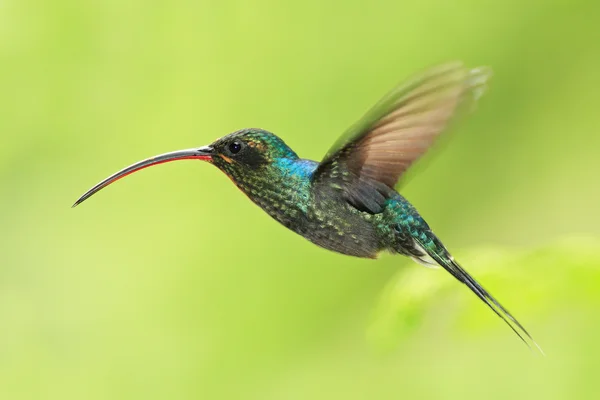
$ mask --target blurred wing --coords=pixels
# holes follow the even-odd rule
[[[348,200],[358,208],[375,213],[380,212],[387,195],[404,172],[425,153],[458,110],[468,99],[471,103],[480,97],[491,74],[488,68],[469,69],[459,62],[455,62],[431,68],[391,91],[362,118],[344,134],[319,165],[313,177],[314,184],[330,184],[335,188],[344,190]]]

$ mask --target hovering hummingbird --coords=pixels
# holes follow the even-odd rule
[[[426,266],[441,266],[470,289],[498,315],[529,347],[531,343],[539,348],[528,332],[500,303],[460,266],[413,206],[394,189],[399,179],[411,165],[425,153],[459,109],[473,105],[483,92],[492,72],[487,68],[468,68],[458,61],[428,69],[392,90],[344,134],[320,163],[300,157],[276,135],[261,129],[243,129],[224,136],[207,146],[165,153],[128,166],[97,184],[75,202],[74,207],[105,187],[123,177],[147,167],[176,160],[191,159],[207,161],[223,171],[250,199],[283,225],[321,247],[351,256],[373,258],[382,250],[404,255]]]

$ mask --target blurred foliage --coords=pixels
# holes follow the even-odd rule
[[[556,242],[545,248],[509,253],[491,249],[478,249],[470,254],[459,254],[461,260],[475,267],[470,270],[480,280],[497,287],[518,287],[526,290],[503,293],[503,299],[519,306],[519,311],[551,319],[554,311],[573,301],[587,302],[589,306],[599,307],[600,297],[595,295],[600,277],[600,256],[595,252],[599,245],[598,241],[584,238],[572,239]],[[432,269],[416,268],[409,271],[399,271],[396,278],[391,279],[381,297],[380,303],[376,310],[370,336],[375,344],[388,350],[405,340],[405,335],[421,328],[427,318],[436,322],[437,329],[447,330],[442,324],[465,325],[465,329],[460,331],[460,335],[479,334],[478,326],[489,328],[488,321],[497,318],[489,311],[489,318],[481,319],[476,316],[487,307],[482,302],[474,301],[473,294],[466,290],[456,291],[457,282],[448,275],[435,273]],[[460,297],[460,302],[445,302],[455,295]],[[563,287],[577,288],[577,292],[566,292]],[[424,312],[424,310],[435,310],[437,306],[437,312]]]
[[[600,232],[599,186],[600,52],[598,48],[600,3],[590,1],[414,1],[278,2],[270,0],[209,2],[169,1],[1,0],[0,5],[0,316],[0,399],[272,399],[523,398],[574,399],[597,398],[600,345],[598,236]],[[490,66],[496,71],[491,87],[476,110],[414,171],[404,191],[462,263],[519,318],[549,355],[545,358],[532,356],[508,328],[471,294],[442,271],[423,269],[400,257],[383,256],[376,262],[335,255],[311,244],[269,219],[213,167],[189,161],[152,168],[116,184],[73,211],[68,207],[88,187],[123,166],[153,154],[204,144],[239,127],[258,126],[280,134],[300,155],[318,160],[340,134],[394,84],[426,66],[453,59]]]

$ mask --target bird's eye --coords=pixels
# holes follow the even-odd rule
[[[230,143],[228,147],[229,151],[233,154],[235,154],[239,153],[242,148],[241,142],[235,141],[231,143]]]

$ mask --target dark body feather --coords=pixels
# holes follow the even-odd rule
[[[373,194],[377,203],[376,211],[363,206],[358,206],[344,195],[344,186],[332,181],[329,185],[315,184],[314,175],[318,170],[319,164],[312,160],[299,159],[295,153],[282,158],[274,158],[240,174],[238,168],[231,168],[229,161],[216,161],[217,166],[226,172],[241,190],[254,202],[283,225],[321,247],[347,255],[366,258],[375,258],[380,251],[387,251],[408,256],[425,265],[440,265],[466,285],[500,317],[504,320],[526,344],[532,343],[539,348],[525,329],[501,304],[457,263],[415,208],[402,196],[392,188],[369,191],[362,196]],[[232,134],[233,137],[242,136],[247,140],[254,136],[273,135],[263,130],[249,129]],[[363,204],[369,204],[369,199],[363,198]]]
[[[491,72],[485,68],[468,69],[460,63],[452,63],[430,69],[390,92],[371,110],[345,133],[320,163],[299,158],[283,141],[271,133],[258,129],[248,129],[237,132],[223,138],[223,146],[237,139],[247,145],[246,155],[253,163],[237,163],[226,156],[223,161],[217,157],[212,162],[229,174],[232,179],[251,199],[282,224],[321,247],[347,255],[374,259],[382,250],[405,255],[422,264],[441,266],[466,285],[498,315],[502,318],[523,341],[535,343],[523,326],[456,262],[414,207],[393,188],[405,171],[422,156],[461,108],[469,107],[482,93]]]

